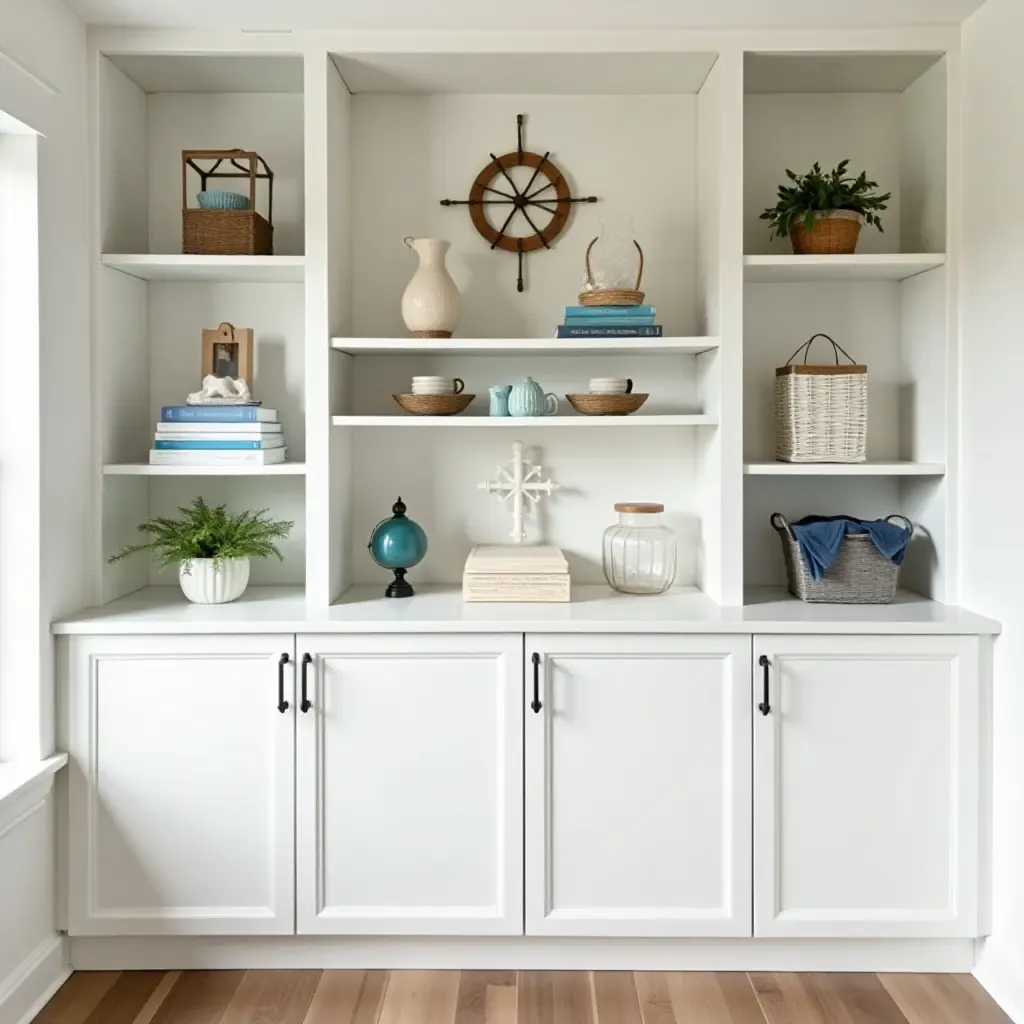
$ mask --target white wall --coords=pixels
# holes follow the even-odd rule
[[[1024,437],[1019,410],[1024,361],[1020,324],[1024,323],[1024,234],[1024,195],[1019,186],[1020,167],[1024,161],[1024,80],[1021,73],[1024,8],[1017,0],[990,0],[965,23],[963,35],[964,132],[962,316],[962,603],[1003,623],[1003,634],[996,643],[994,709],[994,791],[993,926],[980,963],[979,976],[1015,1020],[1024,1020],[1024,793],[1024,589],[1024,547],[1014,540],[1013,525],[1024,498],[1019,445]]]
[[[405,336],[400,310],[401,295],[416,266],[415,256],[402,247],[403,236],[435,236],[453,241],[447,264],[463,296],[463,318],[458,333],[465,337],[531,337],[552,334],[566,304],[573,304],[584,277],[583,252],[604,219],[609,224],[629,222],[647,257],[643,285],[668,334],[696,334],[696,96],[516,96],[360,94],[353,97],[353,194],[359,198],[353,209],[353,333],[357,336]],[[552,249],[529,254],[525,262],[526,292],[516,292],[517,257],[512,253],[492,251],[472,226],[466,207],[440,207],[442,198],[465,199],[476,175],[488,161],[488,153],[503,154],[516,148],[516,113],[526,114],[525,148],[550,155],[569,182],[574,195],[597,195],[599,203],[578,205]],[[516,234],[531,233],[517,217]]]
[[[49,621],[89,602],[93,582],[89,554],[93,532],[89,382],[89,225],[85,49],[84,30],[57,0],[37,0],[30,4],[0,4],[0,108],[42,133],[38,146],[39,204],[39,347],[28,337],[18,340],[26,363],[43,379],[38,408],[29,394],[19,440],[38,445],[41,457],[38,484],[24,499],[24,510],[38,522],[36,535],[27,534],[22,553],[25,570],[38,580],[38,597],[31,602],[31,622],[12,634],[9,622],[0,640],[5,651],[18,644],[34,670],[15,679],[23,698],[16,730],[2,734],[0,758],[35,761],[52,751],[54,742],[53,645],[49,633]],[[18,1019],[62,976],[65,956],[55,932],[52,809],[48,803],[29,809],[0,838],[0,1019]],[[5,669],[0,678],[10,682]]]

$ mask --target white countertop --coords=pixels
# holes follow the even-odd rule
[[[524,632],[916,634],[999,634],[999,623],[968,611],[901,592],[893,605],[818,605],[801,602],[776,589],[751,591],[744,606],[720,606],[695,588],[678,588],[657,598],[621,595],[604,586],[573,586],[573,601],[567,604],[467,604],[462,601],[461,588],[453,586],[421,586],[412,599],[385,599],[382,585],[353,587],[329,608],[307,606],[302,587],[251,587],[238,602],[216,606],[190,604],[176,586],[149,587],[101,607],[90,608],[53,624],[54,634],[73,634],[360,633]]]

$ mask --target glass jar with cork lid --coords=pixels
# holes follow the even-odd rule
[[[603,537],[603,571],[608,584],[616,590],[627,594],[662,594],[672,586],[676,572],[676,540],[674,532],[663,522],[664,505],[659,503],[630,502],[617,504],[613,507],[618,514],[618,522],[606,530]]]

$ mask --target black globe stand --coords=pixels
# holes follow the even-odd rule
[[[385,594],[385,598],[405,598],[414,596],[414,590],[412,586],[405,578],[407,570],[404,568],[395,568],[393,571],[395,578],[386,589]]]

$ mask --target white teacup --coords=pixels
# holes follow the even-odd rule
[[[412,393],[420,395],[448,395],[461,393],[465,386],[461,378],[452,378],[436,376],[418,376],[412,378]]]
[[[632,392],[633,382],[630,378],[592,378],[589,382],[589,393],[596,394],[627,394]]]

